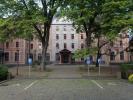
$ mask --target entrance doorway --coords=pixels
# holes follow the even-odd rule
[[[60,58],[61,62],[62,63],[71,63],[71,51],[70,51],[66,49],[62,49],[64,50],[60,51],[60,55],[61,59]]]

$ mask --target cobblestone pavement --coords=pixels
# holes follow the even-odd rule
[[[48,76],[48,78],[81,78],[82,77],[79,70],[79,66],[75,65],[54,65],[52,66],[53,65],[47,67],[53,70],[52,71]]]
[[[47,65],[47,67],[49,71],[41,71],[39,70],[39,66],[36,68],[31,68],[30,77],[31,78],[81,78],[85,76],[85,77],[88,76],[88,69],[84,70],[80,70],[81,67],[84,67],[84,65]],[[16,76],[16,67],[9,68],[9,73],[10,71],[12,75],[19,79],[22,78],[20,79],[25,78],[29,78],[29,67],[27,66],[20,66],[19,69],[19,74],[20,75]],[[116,76],[116,72],[116,71],[109,69],[112,67],[108,68],[108,67],[106,68],[101,68],[101,76]],[[89,72],[89,76],[98,76],[98,70],[92,69],[94,70],[90,70]],[[115,72],[115,73],[111,73],[114,72]]]
[[[133,84],[131,84],[125,81],[121,80],[97,80],[79,79],[48,79],[32,80],[24,79],[22,80],[13,80],[3,84],[4,85],[0,85],[0,100],[133,100]]]

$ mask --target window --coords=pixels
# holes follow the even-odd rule
[[[58,53],[56,53],[56,61],[60,61],[60,54]]]
[[[50,59],[50,54],[48,53],[46,53],[46,61],[48,61],[49,63]]]
[[[74,34],[71,34],[71,39],[74,39]]]
[[[59,49],[59,43],[56,43],[56,48]]]
[[[60,39],[59,38],[59,34],[56,34],[56,40]]]
[[[110,60],[115,60],[115,53],[113,52],[111,52],[110,56]]]
[[[19,42],[16,42],[16,47],[19,47]]]
[[[9,48],[9,42],[6,42],[6,48]]]
[[[123,51],[121,52],[120,53],[120,60],[124,60],[124,51]]]
[[[82,42],[81,44],[81,49],[85,48],[84,47],[84,44]]]
[[[59,27],[57,25],[56,27],[56,31],[59,31]]]
[[[19,61],[19,52],[16,52],[15,55],[15,61]]]
[[[64,44],[64,49],[68,48],[67,47],[67,44],[65,42]]]
[[[81,34],[81,39],[83,39],[83,34]]]
[[[71,44],[72,49],[74,49],[74,43]]]
[[[33,49],[33,44],[32,45],[31,43],[30,48]]]
[[[66,39],[67,38],[65,33],[64,35],[64,39]]]
[[[121,40],[120,42],[120,46],[123,46],[123,42]]]
[[[66,26],[64,26],[64,31],[66,31]]]
[[[5,61],[9,61],[9,53],[7,51],[5,54]]]

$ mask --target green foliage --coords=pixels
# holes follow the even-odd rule
[[[34,61],[32,65],[33,69],[34,68],[40,65],[40,61]]]
[[[129,82],[133,83],[133,74],[131,74],[128,78]]]
[[[125,72],[129,70],[133,70],[133,64],[121,64],[121,71]]]
[[[86,32],[86,34],[88,34],[93,33],[94,35],[98,33],[98,34],[102,35],[103,34],[110,39],[114,39],[114,37],[124,28],[128,28],[126,29],[133,27],[133,5],[132,0],[95,0],[73,0],[71,1],[70,2],[70,6],[68,6],[62,11],[62,15],[66,15],[68,19],[72,20],[75,27],[79,32],[82,31]],[[89,38],[88,36],[87,38]]]
[[[76,50],[73,56],[73,58],[85,58],[89,56],[87,55],[96,55],[97,51],[97,48],[89,48],[91,49],[86,49]]]
[[[34,35],[35,36],[40,40],[43,41],[44,40],[44,36],[48,36],[47,35],[45,35],[49,33],[50,25],[52,22],[53,16],[56,14],[57,10],[58,9],[65,4],[66,0],[30,0],[10,0],[0,0],[0,19],[1,17],[0,24],[0,28],[1,32],[0,33],[2,36],[3,39],[5,36],[5,40],[8,37],[12,37],[10,36],[17,37],[26,38],[26,39]],[[43,26],[44,24],[44,29],[40,28],[42,24]],[[36,29],[35,27],[36,25]],[[43,36],[43,40],[42,38]]]
[[[5,21],[3,21],[0,27],[0,31],[1,36],[5,38],[4,40],[13,37],[25,38],[30,40],[31,37],[36,37],[42,44],[42,60],[45,60],[46,55],[45,55],[47,51],[50,33],[50,29],[52,22],[53,19],[56,14],[67,2],[66,1],[68,0],[0,0],[0,18]],[[45,63],[42,64],[43,69],[45,69]],[[46,61],[41,61],[44,62]]]
[[[3,80],[7,78],[8,74],[8,68],[4,65],[0,65],[0,80]]]

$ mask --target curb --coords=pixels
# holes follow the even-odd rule
[[[9,81],[10,80],[3,80],[5,81],[1,81],[0,84],[2,84]]]

